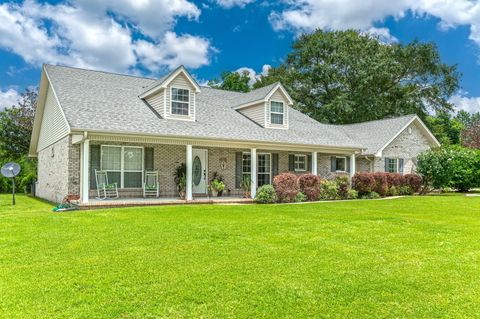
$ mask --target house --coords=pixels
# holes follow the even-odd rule
[[[67,194],[79,194],[83,204],[96,197],[95,170],[107,171],[110,182],[118,182],[120,197],[141,197],[144,171],[158,171],[161,196],[177,196],[173,175],[179,164],[187,163],[187,200],[206,195],[208,182],[215,172],[223,176],[230,196],[242,195],[241,183],[244,175],[252,176],[251,196],[255,196],[257,187],[270,183],[275,175],[284,172],[304,173],[309,172],[325,177],[338,173],[353,174],[359,171],[373,172],[384,171],[407,173],[415,171],[415,159],[418,153],[440,144],[418,117],[414,115],[351,125],[329,125],[320,123],[292,108],[293,102],[280,82],[246,93],[232,92],[200,86],[183,66],[159,79],[154,79],[60,66],[44,65],[42,71],[38,102],[30,148],[30,156],[38,157],[38,183],[36,189],[37,196],[57,202]]]

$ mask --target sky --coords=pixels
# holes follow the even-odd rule
[[[269,66],[278,66],[290,51],[292,44],[299,34],[320,28],[326,30],[343,30],[351,28],[380,36],[381,41],[407,43],[414,40],[433,42],[437,45],[444,63],[457,66],[462,75],[461,88],[451,99],[457,110],[480,111],[480,0],[299,0],[281,0],[277,1],[255,0],[134,0],[4,1],[0,0],[0,108],[14,104],[25,88],[38,86],[42,64],[48,63],[156,78],[182,64],[186,66],[201,84],[217,77],[224,71],[248,70],[253,81],[259,76],[268,72]]]

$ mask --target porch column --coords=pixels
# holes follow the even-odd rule
[[[256,150],[255,148],[251,148],[251,153],[250,151],[251,157],[251,198],[255,198],[256,194],[257,184],[257,159]]]
[[[317,162],[317,152],[312,152],[312,174],[314,175],[318,175]]]
[[[355,175],[356,171],[355,154],[355,153],[351,155],[350,156],[350,179]]]
[[[89,199],[89,144],[89,140],[85,139],[81,145],[80,152],[80,160],[81,172],[80,181],[81,179],[80,188],[80,195],[82,203],[88,203]]]
[[[192,168],[193,164],[192,155],[192,145],[187,145],[186,148],[186,200],[191,200],[193,199],[192,190]]]

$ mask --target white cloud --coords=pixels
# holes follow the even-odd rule
[[[242,9],[246,5],[255,1],[256,0],[216,0],[217,4],[225,8],[231,8],[237,6],[242,7]]]
[[[459,93],[453,96],[448,101],[454,105],[455,105],[457,111],[463,110],[469,112],[473,113],[480,112],[480,97],[468,97],[466,96],[467,92],[459,92]]]
[[[387,28],[381,28],[371,27],[364,32],[375,36],[378,37],[379,41],[380,41],[384,43],[393,43],[398,42],[398,39],[392,35],[391,34],[389,29]]]
[[[0,47],[20,55],[27,63],[38,66],[43,63],[63,64],[73,66],[121,72],[134,72],[139,63],[144,64],[145,55],[137,56],[138,47],[150,46],[161,52],[163,57],[157,60],[152,71],[159,70],[158,64],[164,63],[162,67],[173,68],[175,63],[195,68],[209,63],[210,42],[203,38],[191,35],[178,36],[171,31],[178,17],[185,17],[189,19],[198,19],[200,11],[194,4],[186,0],[110,0],[101,2],[92,0],[73,0],[65,4],[50,5],[32,0],[26,0],[23,4],[7,3],[0,5]],[[142,40],[137,41],[132,38],[135,31],[144,35]]]
[[[383,21],[386,17],[402,18],[408,11],[418,16],[433,16],[440,19],[440,28],[447,29],[461,25],[470,26],[470,39],[480,45],[480,1],[462,0],[399,0],[395,1],[375,0],[366,0],[362,1],[352,0],[303,0],[299,2],[291,0],[282,0],[288,7],[280,12],[272,12],[269,18],[272,25],[275,30],[291,29],[297,32],[308,32],[318,28],[330,30],[343,30],[351,28],[366,31],[374,28],[375,24]]]
[[[6,108],[6,107],[10,107],[17,104],[17,103],[21,96],[16,90],[12,89],[9,89],[5,91],[0,90],[0,110],[2,110]]]
[[[253,85],[263,74],[263,76],[267,75],[271,67],[271,65],[266,64],[262,66],[262,71],[259,73],[257,73],[254,69],[247,67],[242,67],[236,70],[235,72],[242,74],[245,72],[247,72],[250,78],[249,85]]]

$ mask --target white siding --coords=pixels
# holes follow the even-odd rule
[[[164,90],[161,90],[160,92],[154,95],[147,98],[146,100],[149,105],[163,117],[166,115],[164,115],[165,107]]]
[[[195,121],[195,88],[190,82],[185,75],[181,73],[174,79],[173,79],[167,88],[166,93],[166,111],[165,118],[177,119],[181,119]],[[171,115],[171,89],[172,87],[190,90],[189,113],[189,115],[187,116]]]
[[[250,119],[263,127],[265,126],[265,103],[263,102],[261,103],[244,108],[243,108],[238,111]]]
[[[64,117],[51,86],[49,86],[46,97],[44,111],[40,128],[39,139],[38,141],[37,152],[51,145],[59,140],[69,134],[69,127]]]
[[[288,112],[289,108],[288,104],[288,100],[284,95],[280,89],[277,89],[268,101],[266,109],[267,111],[266,122],[265,127],[270,128],[276,128],[287,129],[288,127]],[[283,102],[284,106],[284,124],[282,125],[275,124],[271,124],[270,117],[270,102],[273,101]]]

